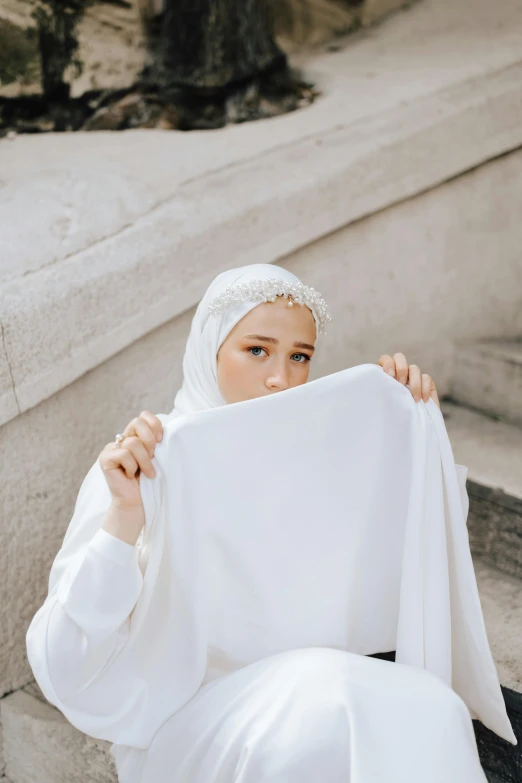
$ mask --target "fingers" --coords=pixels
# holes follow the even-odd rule
[[[134,478],[138,468],[138,464],[132,453],[124,447],[117,448],[115,443],[109,443],[104,448],[99,457],[100,466],[104,472],[112,470],[121,469],[126,475],[130,479]]]
[[[409,366],[409,379],[410,391],[416,402],[418,402],[422,399],[427,404],[431,397],[440,409],[440,404],[434,382],[431,376],[426,373],[421,373],[420,369],[417,365],[413,364]]]
[[[125,448],[114,449],[114,455],[113,460],[116,467],[121,467],[124,471],[129,479],[134,478],[139,467],[138,463],[130,451]]]
[[[429,379],[429,385],[427,380],[426,384],[429,388],[429,392],[426,400],[424,401],[428,402],[430,397],[440,409],[440,403],[437,392],[435,384],[431,376],[427,375],[427,379]],[[424,380],[423,385],[424,387]],[[424,393],[423,396],[424,399]]]
[[[430,375],[426,373],[422,373],[421,378],[421,397],[425,403],[429,402],[430,396],[432,389],[432,379]]]
[[[419,402],[421,398],[422,390],[422,378],[420,368],[415,364],[410,364],[409,367],[409,384],[411,393],[414,398],[415,402]]]
[[[139,469],[149,477],[153,478],[156,474],[150,455],[145,446],[137,436],[126,436],[120,447],[117,447],[115,442],[107,444],[100,456],[100,465],[104,471],[121,467],[126,474],[128,478],[134,478]]]
[[[393,355],[393,360],[395,361],[396,375],[397,380],[404,384],[408,383],[408,364],[405,356],[402,352],[398,352]]]
[[[126,436],[125,441],[123,441],[123,445],[127,446],[127,437],[137,436],[148,452],[151,459],[154,455],[154,451],[157,444],[156,436],[149,423],[140,416],[132,420],[124,432]]]
[[[151,430],[153,434],[156,441],[159,442],[162,440],[163,434],[163,426],[159,418],[149,411],[145,410],[140,413],[139,419],[143,420],[147,423]]]
[[[136,434],[125,438],[122,445],[122,450],[130,452],[141,471],[143,471],[146,476],[153,477],[157,474],[152,463],[152,458],[151,454],[141,440]]]
[[[409,367],[405,356],[402,352],[398,352],[391,356],[383,353],[379,359],[378,364],[389,374],[405,385],[408,381]]]
[[[137,467],[144,472],[147,476],[154,477],[156,473],[151,461],[154,455],[155,448],[157,444],[163,437],[163,427],[160,419],[149,411],[145,410],[139,416],[132,419],[123,431],[124,438],[121,442],[120,449],[127,449],[133,456]],[[121,465],[125,468],[123,461]],[[113,448],[116,450],[116,443]]]
[[[408,365],[405,355],[401,352],[397,352],[391,356],[387,354],[382,354],[378,361],[378,365],[383,367],[384,371],[404,384],[409,383],[410,392],[417,403],[422,399],[427,404],[431,398],[440,409],[440,403],[435,385],[431,376],[426,373],[421,373],[420,368],[415,364]]]
[[[396,372],[395,369],[395,363],[393,359],[390,355],[382,354],[378,361],[378,365],[383,366],[384,371],[392,377],[395,377]]]

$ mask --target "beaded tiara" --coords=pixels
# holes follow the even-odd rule
[[[294,301],[301,305],[307,305],[313,312],[317,321],[318,333],[326,334],[325,328],[327,323],[332,320],[325,301],[316,289],[306,286],[299,282],[290,283],[279,278],[271,278],[267,279],[258,279],[228,287],[228,288],[209,302],[208,308],[211,313],[219,313],[230,304],[249,300],[254,301],[275,301],[276,296],[291,297],[288,306],[292,306]]]

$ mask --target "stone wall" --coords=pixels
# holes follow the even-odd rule
[[[400,351],[434,376],[441,397],[449,388],[455,340],[522,333],[522,266],[520,262],[519,222],[522,205],[522,150],[500,158],[413,198],[356,222],[277,261],[322,292],[330,306],[333,320],[312,365],[311,379],[363,362],[377,362],[381,353]],[[181,380],[181,361],[194,307],[145,336],[43,402],[2,426],[2,453],[12,457],[4,462],[2,480],[3,516],[0,534],[0,592],[10,598],[0,608],[4,642],[0,650],[1,694],[21,686],[32,676],[25,657],[25,632],[34,613],[45,598],[50,567],[65,533],[82,479],[101,450],[128,421],[142,411],[169,412]]]
[[[133,84],[147,60],[147,47],[144,23],[162,10],[162,0],[97,0],[88,10],[79,27],[80,52],[79,57],[83,64],[83,73],[77,77],[71,69],[66,76],[72,85],[72,95],[77,96],[90,89],[127,87]],[[279,42],[290,54],[303,45],[320,44],[335,36],[376,22],[394,10],[411,2],[411,0],[365,0],[361,3],[350,3],[343,0],[270,0],[274,6]],[[0,9],[0,95],[9,96],[39,92],[39,60],[36,37],[31,12],[34,5],[33,0],[3,0]]]

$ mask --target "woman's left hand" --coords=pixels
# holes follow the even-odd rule
[[[405,385],[409,382],[410,391],[416,402],[420,402],[421,397],[426,404],[431,398],[440,409],[440,404],[436,388],[432,377],[426,373],[421,373],[420,368],[415,364],[408,365],[405,354],[398,352],[391,356],[384,353],[379,359],[378,364],[383,367],[383,370]]]

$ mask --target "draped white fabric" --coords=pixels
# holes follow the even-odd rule
[[[231,285],[276,277],[292,284],[299,278],[277,265],[257,264],[221,272],[209,286],[194,315],[183,361],[183,382],[170,415],[160,414],[165,436],[154,452],[155,479],[139,476],[147,523],[135,547],[102,529],[112,497],[97,459],[83,481],[66,535],[50,571],[48,596],[32,620],[26,636],[29,663],[44,694],[77,728],[95,737],[111,741],[121,783],[318,783],[372,783],[383,778],[392,783],[484,783],[470,718],[474,717],[515,745],[486,635],[467,537],[466,467],[455,465],[442,414],[433,401],[415,403],[408,388],[386,375],[378,365],[363,364],[278,393],[227,406],[218,388],[216,353],[228,333],[258,302],[241,301],[209,316],[208,303]],[[395,649],[397,664],[365,657]]]
[[[468,543],[466,520],[455,465],[442,414],[433,401],[416,403],[407,389],[374,365],[366,363],[269,396],[197,412],[165,422],[165,434],[155,453],[156,478],[140,477],[146,520],[145,534],[138,550],[100,529],[111,498],[97,462],[82,485],[71,524],[51,570],[48,598],[33,619],[27,634],[28,657],[45,696],[80,730],[120,745],[146,749],[160,727],[196,694],[205,678],[209,650],[234,670],[295,648],[326,647],[364,655],[396,649],[398,662],[430,671],[452,686],[472,714],[500,736],[517,744],[506,712],[485,630]],[[104,584],[89,584],[91,559],[100,554],[110,560],[115,595],[104,594]],[[67,630],[62,621],[62,611],[73,621]],[[107,536],[116,544],[105,550]]]
[[[121,783],[341,783],[420,783],[486,783],[467,706],[457,694],[438,677],[422,669],[326,647],[306,647],[275,654],[206,683],[187,704],[160,727],[147,750],[112,745]]]

